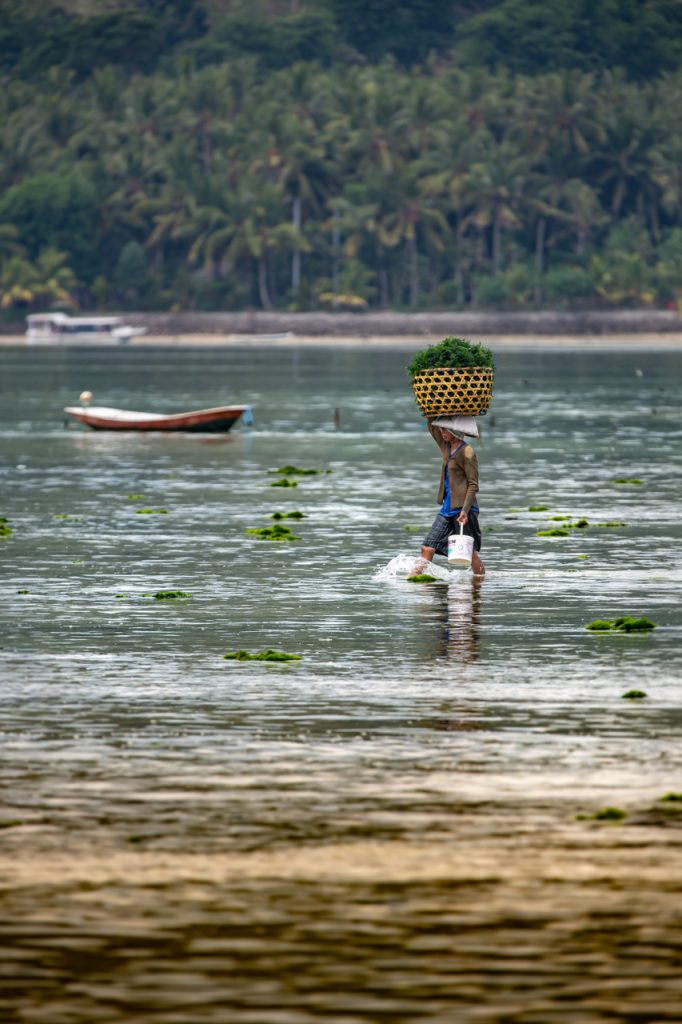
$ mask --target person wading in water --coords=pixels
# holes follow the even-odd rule
[[[448,536],[459,531],[459,525],[463,526],[463,532],[473,538],[472,570],[475,576],[485,575],[485,568],[479,554],[481,547],[481,534],[478,518],[479,511],[476,501],[479,481],[477,455],[466,439],[470,437],[479,438],[478,429],[474,417],[457,416],[453,417],[440,416],[435,419],[427,419],[427,426],[441,453],[442,467],[438,499],[441,507],[421,548],[421,559],[415,567],[415,574],[425,572],[436,553],[448,557]]]

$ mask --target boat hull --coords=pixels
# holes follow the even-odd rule
[[[194,411],[166,416],[158,414],[138,413],[125,410],[102,408],[65,407],[64,411],[78,421],[95,430],[149,432],[218,433],[228,432],[249,407],[245,406],[233,406]]]

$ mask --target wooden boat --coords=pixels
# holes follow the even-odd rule
[[[247,423],[251,415],[250,406],[240,406],[218,407],[168,415],[133,411],[103,407],[69,406],[63,410],[80,422],[96,430],[141,431],[183,432],[195,432],[208,433],[229,431],[242,415]]]
[[[135,327],[125,324],[120,317],[71,317],[62,313],[42,313],[27,316],[26,342],[31,345],[59,345],[128,344],[132,338],[146,333],[146,328]]]

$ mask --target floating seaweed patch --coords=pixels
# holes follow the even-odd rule
[[[58,520],[76,522],[82,522],[81,518],[73,516],[69,514],[61,513],[63,514],[53,514],[52,518]]]
[[[606,521],[608,522],[594,524],[599,528],[624,528],[628,525],[624,522],[620,521]]]
[[[607,807],[598,811],[592,816],[593,820],[602,821],[622,821],[627,817],[627,813],[619,807]]]
[[[404,524],[403,528],[405,532],[412,533],[419,532],[422,528],[419,526],[408,524]]]
[[[408,577],[408,582],[419,584],[426,584],[431,583],[438,582],[437,578],[432,576],[428,574],[419,574],[412,576]]]
[[[549,510],[549,506],[542,504],[527,507],[529,512],[541,512]]]
[[[660,802],[682,803],[682,793],[678,792],[669,792],[660,798]]]
[[[169,590],[165,591],[160,591],[156,592],[152,595],[155,600],[170,600],[187,599],[192,597],[192,594],[179,590]]]
[[[291,476],[296,475],[303,476],[318,475],[323,471],[316,469],[311,469],[303,468],[292,465],[286,465],[270,472],[285,476]]]
[[[588,555],[583,553],[579,553],[576,557],[580,560],[584,560],[588,558]]]
[[[589,522],[586,518],[581,518],[575,522],[569,523],[568,529],[584,529],[589,527]]]
[[[168,510],[164,508],[156,508],[158,509],[150,508],[136,509],[136,514],[148,515],[153,514],[168,514]]]
[[[17,594],[21,595],[25,595],[30,594],[30,590],[24,588],[22,589],[17,590]]]
[[[14,531],[9,524],[10,520],[5,517],[0,517],[0,537],[6,537],[12,535]]]
[[[132,493],[134,494],[129,494],[126,496],[128,501],[129,500],[133,500],[137,501],[142,500],[144,499],[145,495],[141,494],[136,494]]]
[[[289,519],[300,520],[307,517],[302,512],[298,511],[293,511],[289,512],[276,512],[272,514],[272,518],[275,520]]]
[[[276,541],[299,541],[301,538],[296,535],[288,528],[277,523],[271,527],[255,528],[248,528],[244,531],[250,535],[256,536],[262,539]]]
[[[622,699],[628,699],[633,700],[642,699],[647,697],[647,692],[637,689],[631,689],[622,694]]]
[[[619,478],[614,481],[615,484],[620,485],[631,485],[640,486],[644,483],[641,479],[635,478]]]
[[[571,517],[567,515],[555,515],[557,516],[550,517],[550,521],[567,521],[571,519]]]
[[[270,484],[271,487],[277,487],[292,488],[298,486],[298,482],[290,480],[286,478],[282,478],[282,479],[275,481]]]
[[[656,628],[655,624],[645,617],[636,618],[631,616],[625,616],[612,620],[596,620],[586,625],[585,629],[596,632],[605,632],[610,631],[631,633],[629,632],[644,632],[652,630]]]
[[[254,653],[241,649],[239,650],[225,653],[223,657],[228,660],[236,660],[241,662],[250,661],[285,662],[303,660],[302,656],[286,652],[269,649]]]
[[[569,537],[570,533],[568,529],[564,528],[551,528],[553,529],[537,531],[537,536],[544,537]]]

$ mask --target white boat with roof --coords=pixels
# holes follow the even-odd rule
[[[134,327],[124,323],[122,318],[113,316],[72,317],[60,312],[28,315],[26,337],[28,344],[62,345],[87,344],[127,344],[134,336],[146,334],[146,328]]]

